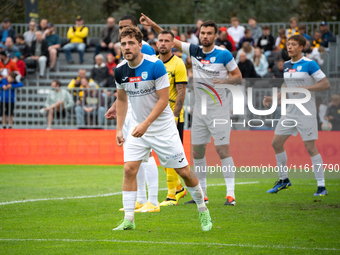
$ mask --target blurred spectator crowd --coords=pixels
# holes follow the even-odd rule
[[[67,29],[67,42],[57,34],[53,23],[45,19],[41,19],[38,25],[34,19],[27,26],[27,31],[22,34],[16,34],[12,27],[9,19],[3,19],[0,34],[0,66],[1,96],[1,115],[13,116],[15,93],[12,97],[11,102],[6,101],[5,91],[9,89],[24,85],[20,81],[30,69],[38,73],[40,78],[45,77],[47,67],[50,72],[56,71],[55,67],[59,56],[65,54],[66,62],[71,65],[76,62],[80,64],[84,64],[84,56],[89,29],[84,22],[83,17],[79,15],[75,17],[75,24]],[[271,34],[270,27],[266,25],[259,27],[255,17],[249,17],[247,27],[241,26],[238,17],[233,17],[229,28],[220,26],[215,44],[220,47],[228,49],[234,56],[244,78],[283,78],[283,63],[289,59],[286,44],[289,37],[295,34],[301,34],[306,38],[307,43],[303,51],[303,55],[316,61],[321,67],[324,63],[323,57],[329,46],[329,42],[334,42],[336,37],[330,32],[327,21],[322,21],[314,34],[306,35],[306,26],[300,23],[296,17],[289,18],[290,27],[286,29],[279,29],[277,38]],[[118,41],[119,29],[114,18],[110,16],[96,43],[93,58],[93,68],[89,74],[83,69],[78,70],[78,76],[70,80],[67,89],[61,88],[61,83],[56,80],[52,82],[51,87],[53,91],[47,97],[44,108],[39,111],[43,114],[47,113],[48,127],[50,129],[55,112],[60,116],[65,116],[65,110],[74,107],[77,121],[77,125],[83,125],[87,115],[93,115],[99,125],[103,123],[105,108],[104,102],[106,97],[114,98],[109,102],[114,101],[116,95],[104,90],[107,88],[115,88],[114,75],[114,69],[122,60],[120,45]],[[339,110],[340,96],[336,93],[332,98],[329,106],[318,103],[320,126],[325,122],[331,122],[333,130],[340,130]],[[178,40],[199,45],[199,32],[203,19],[198,19],[195,28],[190,28],[184,33],[179,34],[177,26],[170,29]],[[158,55],[157,42],[157,35],[152,28],[145,26],[140,28],[143,35],[143,40],[151,45]],[[191,60],[184,54],[173,48],[173,53],[182,58],[188,70],[188,78],[192,80],[192,71]],[[2,110],[7,108],[2,103],[13,103],[11,112]],[[71,52],[78,52],[79,60],[75,61],[72,57]],[[102,52],[108,52],[107,57],[102,56]],[[102,88],[103,93],[98,93],[98,88]],[[17,74],[11,76],[11,72]],[[2,118],[3,124],[6,119]]]

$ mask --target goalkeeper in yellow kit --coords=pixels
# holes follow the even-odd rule
[[[159,58],[165,65],[169,78],[170,83],[169,94],[169,104],[173,112],[181,140],[183,144],[184,115],[183,103],[185,98],[187,80],[187,73],[186,68],[182,60],[171,52],[174,45],[174,36],[171,31],[163,30],[158,35],[157,47],[159,52]],[[182,185],[178,175],[174,169],[164,168],[167,175],[167,181],[168,191],[167,198],[159,206],[166,206],[177,205],[179,200],[186,195],[186,189]]]

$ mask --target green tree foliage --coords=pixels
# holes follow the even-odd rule
[[[126,14],[131,14],[139,18],[141,11],[159,23],[178,24],[194,24],[195,8],[194,0],[84,0],[38,0],[38,8],[40,18],[45,18],[55,23],[74,23],[76,15],[83,15],[86,24],[100,24],[105,23],[107,17],[112,15],[117,19]],[[250,16],[255,16],[259,22],[287,22],[291,16],[297,16],[300,21],[340,20],[340,0],[334,0],[313,1],[309,0],[222,0],[198,0],[198,9],[197,18],[211,19],[219,23],[230,23],[230,19],[233,15],[239,17],[242,23],[246,23]],[[25,22],[25,0],[14,0],[10,1],[1,1],[0,8],[0,20],[8,16],[13,23],[21,23]]]

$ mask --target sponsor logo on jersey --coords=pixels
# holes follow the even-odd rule
[[[129,77],[127,76],[123,78],[122,81],[126,81]]]
[[[302,68],[302,66],[298,66],[297,69],[297,71],[300,71]]]
[[[211,57],[210,60],[211,63],[214,63],[216,61],[216,57]]]
[[[203,58],[200,62],[204,65],[210,64],[210,60],[203,60]]]
[[[296,69],[290,69],[289,68],[288,73],[295,73],[296,71]]]
[[[284,70],[285,72],[289,70],[289,68],[287,68]]]
[[[130,83],[135,82],[140,82],[141,81],[141,77],[140,76],[138,77],[130,77],[129,80]]]
[[[142,72],[141,76],[143,80],[146,80],[148,76],[148,72]]]

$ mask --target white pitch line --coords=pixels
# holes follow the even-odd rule
[[[266,249],[270,248],[279,249],[288,249],[309,250],[332,251],[340,251],[340,249],[335,248],[315,247],[304,247],[292,246],[270,245],[264,245],[242,244],[215,243],[201,242],[197,243],[191,242],[179,242],[157,241],[149,241],[127,240],[118,240],[114,239],[110,240],[105,239],[101,240],[94,240],[72,239],[7,239],[3,238],[5,239],[0,239],[0,241],[6,242],[23,242],[27,241],[46,242],[96,242],[119,243],[141,243],[145,244],[178,245],[184,245],[217,246],[241,247],[257,248]]]
[[[111,196],[120,195],[123,193],[121,192],[117,192],[113,193],[110,193],[94,195],[84,196],[67,197],[57,198],[48,198],[34,199],[30,199],[17,201],[1,202],[0,205],[4,205],[21,203],[32,202],[45,201],[62,200],[79,199],[90,198],[107,197]],[[260,183],[257,181],[255,182],[242,182],[236,183],[237,185],[252,184]],[[206,186],[222,186],[226,184],[224,184],[209,184]],[[161,188],[163,189],[158,189],[161,190],[167,190],[167,188]]]

